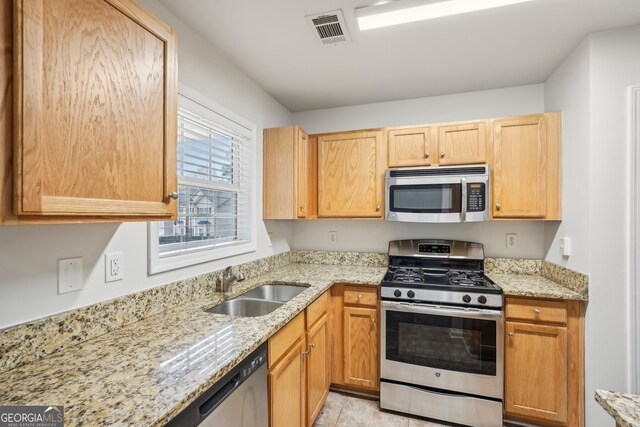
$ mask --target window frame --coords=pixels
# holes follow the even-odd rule
[[[167,257],[160,257],[159,230],[159,225],[162,221],[148,222],[147,232],[148,264],[148,271],[149,275],[190,266],[257,251],[257,218],[256,214],[257,198],[257,178],[258,168],[256,152],[257,139],[256,126],[252,123],[197,92],[181,84],[178,89],[179,105],[186,103],[205,115],[207,109],[216,116],[216,120],[222,119],[224,125],[230,129],[249,138],[247,149],[249,172],[247,187],[248,193],[248,211],[249,239],[241,242],[227,242],[218,244],[212,247]],[[183,180],[184,184],[189,185],[188,177]],[[177,178],[180,186],[180,177]]]

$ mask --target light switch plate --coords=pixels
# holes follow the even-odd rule
[[[83,289],[83,259],[81,257],[77,258],[62,259],[58,260],[58,294],[62,294],[77,291]]]
[[[571,242],[569,237],[564,237],[560,239],[560,251],[562,256],[567,257],[571,255]]]

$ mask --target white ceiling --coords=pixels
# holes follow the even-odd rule
[[[543,82],[588,33],[640,23],[640,0],[540,0],[496,9],[360,32],[354,17],[354,8],[369,5],[372,0],[162,0],[160,1],[192,28],[227,54],[231,61],[292,112],[314,109],[430,96],[537,83]],[[304,17],[309,14],[330,11],[342,8],[352,40],[349,44],[323,47]]]

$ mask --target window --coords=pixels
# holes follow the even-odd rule
[[[252,156],[254,141],[254,128],[208,100],[183,88],[179,95],[177,160],[178,182],[178,218],[174,221],[149,223],[149,272],[154,273],[195,264],[255,250],[254,225],[251,191],[253,184]]]

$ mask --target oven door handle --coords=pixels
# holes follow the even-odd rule
[[[382,306],[383,310],[400,311],[412,313],[427,314],[440,316],[444,316],[468,318],[494,320],[503,320],[504,318],[502,311],[494,310],[485,310],[481,309],[477,310],[472,310],[461,308],[444,307],[421,304],[400,303],[396,302],[382,301]]]

